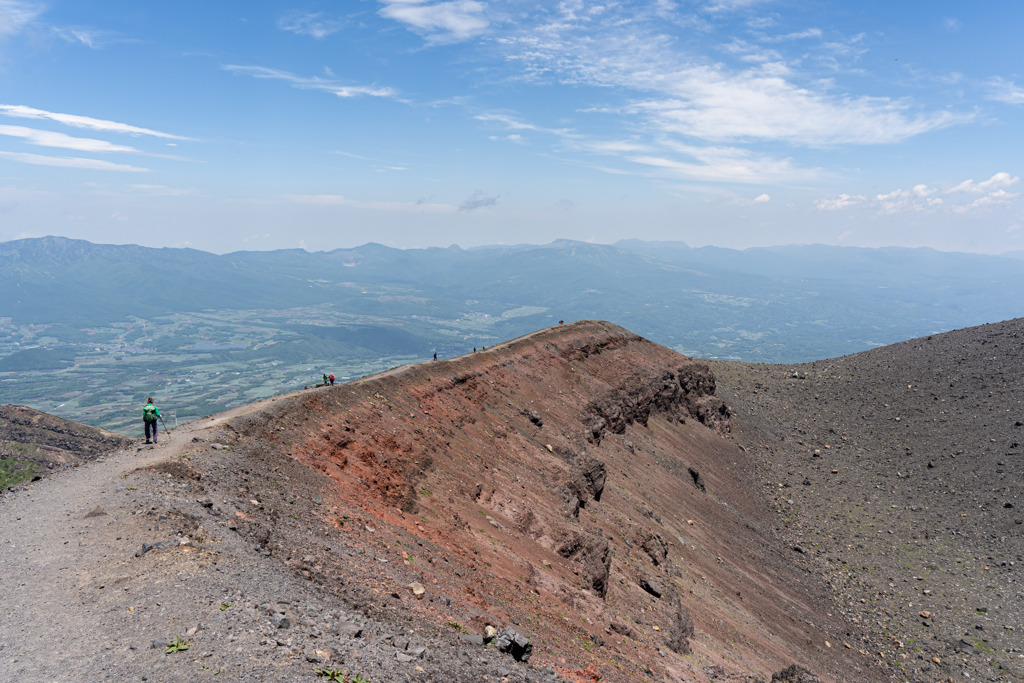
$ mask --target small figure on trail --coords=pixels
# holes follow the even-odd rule
[[[157,443],[158,420],[160,416],[158,408],[154,405],[152,397],[149,397],[146,404],[143,409],[143,416],[145,436],[147,445],[150,441],[151,432],[152,430],[152,443]]]
[[[437,361],[437,354],[435,351],[433,354],[433,360],[436,361]]]
[[[332,372],[328,377],[330,385],[333,386],[335,382],[335,376]]]
[[[322,380],[323,385],[327,385],[328,383],[328,376],[325,372],[322,377],[323,381]]]
[[[476,353],[477,351],[477,349],[474,345],[473,349],[473,353]]]
[[[558,324],[561,325],[564,323],[564,320],[559,320]]]

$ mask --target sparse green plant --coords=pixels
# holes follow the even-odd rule
[[[227,610],[235,604],[234,602],[223,602],[221,603],[220,604],[220,610],[223,611]]]
[[[448,621],[447,624],[455,629],[460,632],[465,634],[469,633],[467,629],[459,623],[455,621]]]
[[[190,642],[179,637],[175,637],[173,641],[171,641],[164,654],[170,654],[182,651],[188,650],[190,646]]]

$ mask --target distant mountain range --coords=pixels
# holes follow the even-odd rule
[[[440,329],[459,325],[460,320],[484,321],[490,337],[503,340],[565,319],[610,319],[658,342],[693,355],[771,362],[795,362],[845,354],[925,334],[1011,318],[1024,314],[1024,259],[901,248],[872,249],[813,245],[745,249],[692,248],[680,242],[623,241],[610,246],[560,240],[541,246],[398,250],[371,243],[352,249],[311,253],[300,250],[211,254],[196,250],[96,244],[57,236],[0,243],[0,315],[15,324],[54,323],[78,329],[135,317],[149,320],[176,311],[281,309],[315,305],[370,317],[402,337],[396,341],[403,351],[438,344]],[[373,344],[374,333],[363,330],[360,343]]]

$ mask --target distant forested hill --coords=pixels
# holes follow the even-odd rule
[[[870,249],[810,245],[736,250],[630,240],[606,246],[560,240],[543,246],[398,250],[375,244],[328,252],[289,250],[216,255],[194,250],[94,244],[55,236],[0,243],[0,315],[18,324],[55,323],[70,328],[93,327],[135,317],[149,320],[175,312],[281,309],[326,305],[324,320],[305,321],[292,330],[319,345],[347,345],[370,353],[403,352],[440,343],[464,320],[486,327],[488,337],[501,340],[566,319],[609,319],[658,342],[691,354],[757,361],[796,362],[844,354],[929,333],[1006,319],[1024,314],[1024,261],[1002,257],[896,248]],[[360,325],[337,325],[329,310],[365,318]],[[46,362],[65,363],[66,356],[48,356]]]

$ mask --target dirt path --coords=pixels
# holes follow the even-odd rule
[[[4,597],[0,621],[0,680],[201,680],[204,674],[277,670],[275,676],[285,680],[295,655],[276,663],[281,647],[268,648],[246,624],[267,619],[258,606],[278,600],[286,593],[297,601],[289,576],[265,572],[258,582],[259,568],[240,538],[198,517],[202,486],[185,483],[163,470],[173,470],[182,458],[203,457],[226,420],[262,406],[251,404],[208,419],[178,427],[157,446],[141,446],[116,452],[4,495],[0,507],[0,591]],[[197,643],[189,650],[165,655],[166,643],[179,637]],[[305,660],[296,680],[309,680],[311,668]],[[205,651],[195,646],[207,639]]]
[[[138,444],[1,495],[0,505],[0,681],[318,681],[316,669],[341,670],[375,683],[393,680],[461,680],[562,681],[547,668],[514,670],[507,656],[481,647],[469,653],[457,633],[432,633],[400,611],[368,617],[291,563],[288,550],[275,557],[252,536],[250,516],[268,496],[281,495],[280,483],[301,470],[314,486],[296,488],[312,496],[317,476],[293,461],[253,461],[234,451],[231,421],[297,395],[332,389],[309,389],[262,400],[177,427],[156,446]],[[381,561],[369,549],[338,547],[334,551],[365,565],[356,571],[380,571]],[[313,534],[318,522],[310,511],[317,501],[309,500],[301,518]],[[375,376],[399,374],[409,369],[406,365]],[[175,652],[174,642],[189,644]]]

